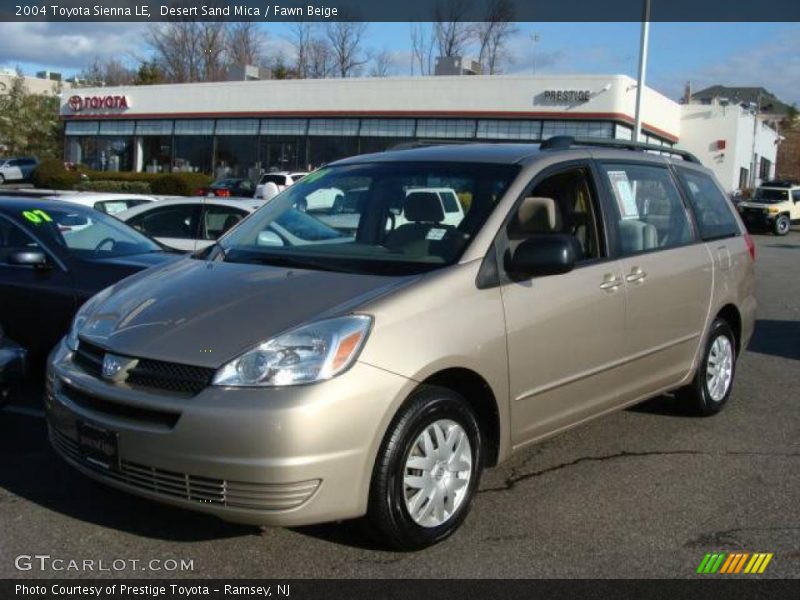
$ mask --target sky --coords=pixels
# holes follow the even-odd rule
[[[763,86],[788,103],[800,103],[800,23],[651,23],[647,84],[673,99],[679,98],[687,81],[697,90],[716,83],[737,86]],[[509,58],[505,73],[532,73],[535,61],[537,74],[627,74],[635,77],[637,72],[640,31],[640,23],[517,23],[518,32],[509,44]],[[0,23],[0,67],[21,68],[27,73],[48,69],[72,75],[94,59],[114,57],[133,64],[149,55],[144,41],[147,25],[134,23],[38,23]],[[388,49],[394,56],[392,74],[408,76],[410,67],[410,26],[406,23],[370,23],[365,46],[377,50]],[[280,50],[291,59],[286,24],[264,24],[270,50]],[[533,42],[533,35],[538,35],[538,43]]]

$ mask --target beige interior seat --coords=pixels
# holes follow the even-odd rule
[[[658,231],[655,226],[635,219],[622,220],[619,224],[620,242],[620,248],[622,253],[629,254],[654,249],[658,247]]]

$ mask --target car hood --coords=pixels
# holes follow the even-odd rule
[[[345,314],[376,298],[412,281],[418,277],[391,277],[292,269],[278,267],[185,259],[120,282],[101,302],[91,302],[85,314],[87,319],[79,332],[81,336],[118,354],[216,368],[258,344],[286,330],[312,320]]]

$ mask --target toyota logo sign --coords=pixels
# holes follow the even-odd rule
[[[80,96],[74,95],[68,99],[68,104],[70,108],[73,112],[79,112],[82,108],[83,102]]]
[[[72,112],[77,112],[88,110],[121,111],[129,108],[129,104],[127,96],[112,95],[102,96],[83,96],[73,95],[68,100],[67,104]]]

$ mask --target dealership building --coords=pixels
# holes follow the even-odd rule
[[[570,135],[580,139],[632,139],[637,81],[625,75],[503,76],[461,76],[449,76],[295,80],[267,80],[143,86],[85,88],[62,94],[61,115],[65,122],[66,160],[101,170],[161,172],[194,171],[223,176],[253,177],[270,170],[307,170],[350,155],[381,151],[398,144],[420,139],[433,140],[538,142],[556,135]],[[647,87],[642,98],[642,141],[670,147],[682,141],[683,106]]]

